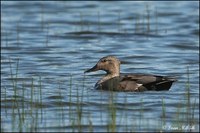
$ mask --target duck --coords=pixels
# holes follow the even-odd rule
[[[105,76],[102,77],[95,85],[95,89],[101,90],[118,91],[132,91],[136,92],[149,91],[166,91],[170,89],[172,85],[173,81],[174,82],[178,80],[174,77],[166,76],[162,76],[147,74],[120,74],[120,66],[121,62],[120,61],[117,57],[113,56],[106,56],[102,58],[96,63],[96,65],[91,68],[84,71],[84,73],[95,72],[95,71],[102,70],[106,72]]]

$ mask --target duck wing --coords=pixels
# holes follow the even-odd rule
[[[150,75],[134,74],[129,74],[121,77],[120,87],[124,89],[124,90],[141,91],[154,90],[156,91],[169,90],[173,82],[177,80],[176,79],[172,77],[162,76]]]
[[[138,81],[139,79],[135,77],[136,78],[131,77],[117,76],[119,77],[115,77],[105,81],[99,84],[97,83],[95,86],[96,89],[104,90],[117,91],[144,91],[148,89],[145,88],[141,88],[140,86],[142,86],[142,84],[141,83],[137,83],[137,79]],[[139,87],[140,87],[140,89],[138,89]]]
[[[96,84],[95,87],[97,89],[115,91],[148,91],[152,90],[156,91],[169,90],[173,82],[177,80],[176,79],[172,77],[161,76],[151,75],[133,74],[127,74],[129,75],[124,75],[112,78],[103,82],[100,84]]]

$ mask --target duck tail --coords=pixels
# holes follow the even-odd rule
[[[173,82],[179,81],[177,79],[177,77],[172,77],[166,76],[168,77],[164,77],[163,80],[165,80]]]

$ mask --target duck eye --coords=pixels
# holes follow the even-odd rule
[[[102,62],[106,62],[108,60],[105,59],[103,60],[102,61]]]

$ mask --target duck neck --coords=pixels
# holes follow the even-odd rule
[[[120,66],[114,66],[111,70],[107,71],[106,70],[107,74],[104,76],[110,78],[116,77],[120,75]]]
[[[104,78],[107,77],[108,79],[111,78],[119,76],[120,74],[119,69],[118,71],[112,72],[107,72],[107,73],[104,77]]]
[[[116,69],[112,70],[114,71],[106,71],[107,73],[102,79],[98,81],[98,85],[99,84],[114,77],[120,76],[120,68]]]

